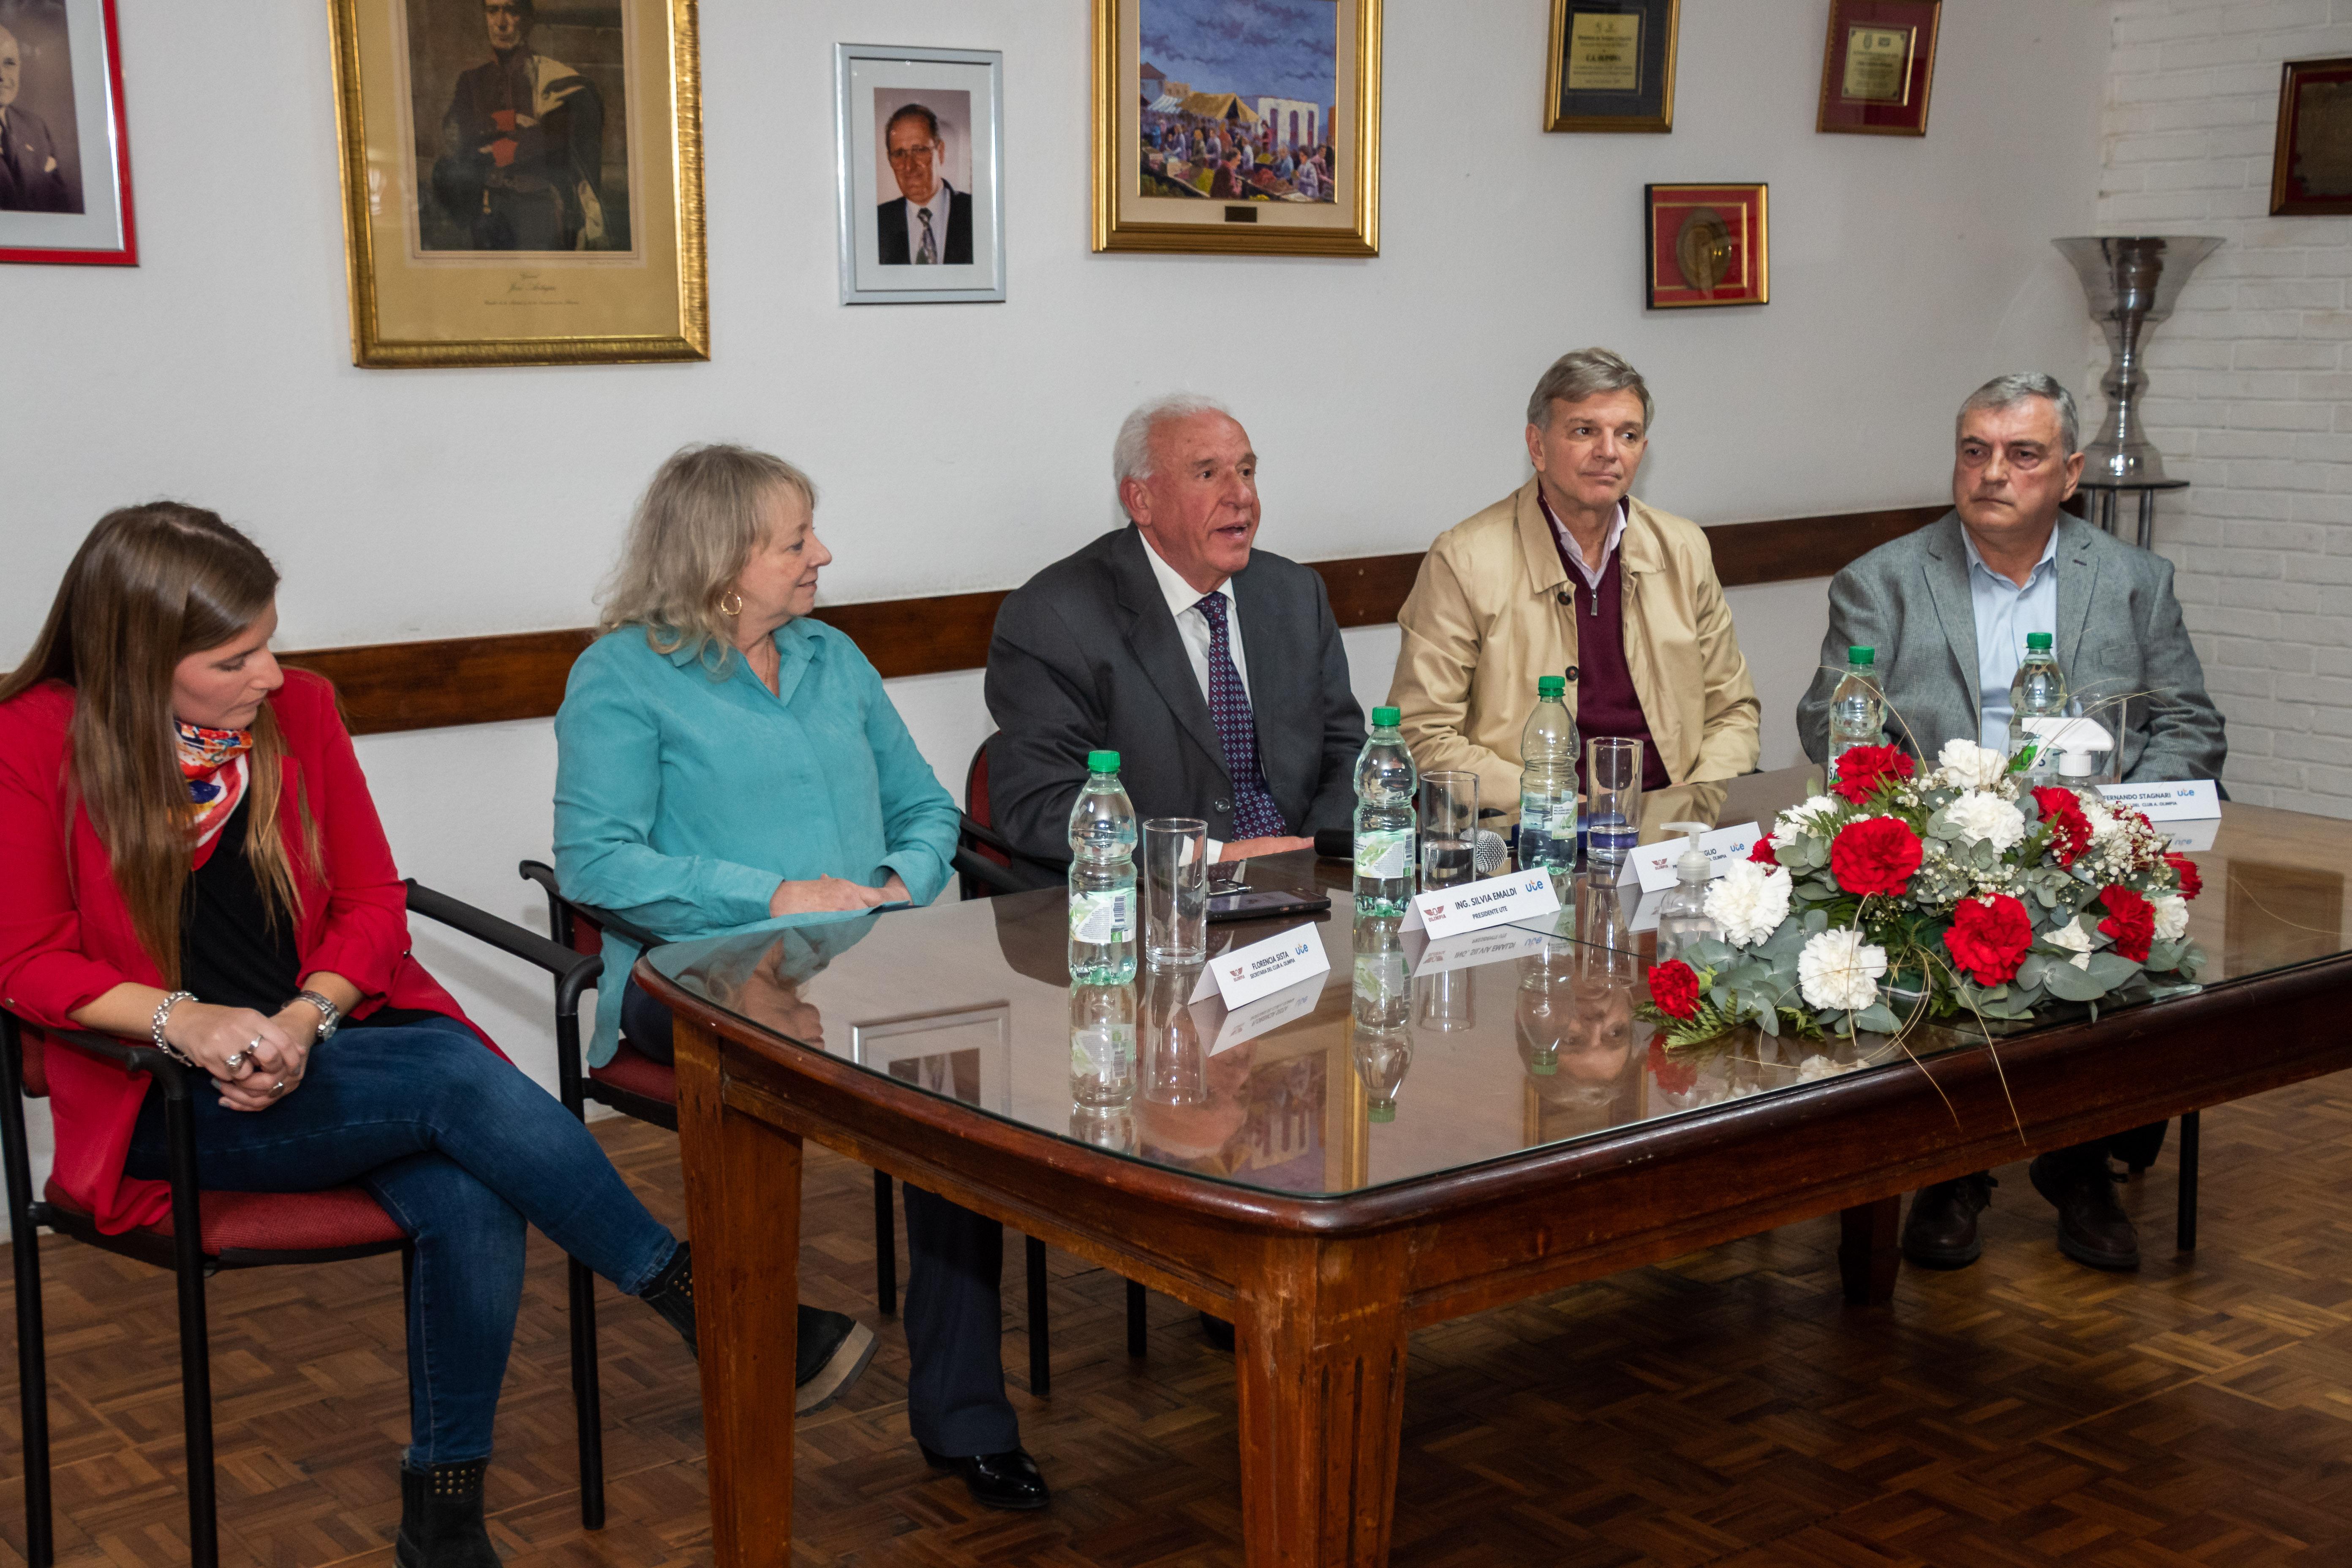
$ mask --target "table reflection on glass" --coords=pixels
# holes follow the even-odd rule
[[[902,913],[767,927],[649,953],[639,979],[678,1012],[683,1150],[697,1253],[715,1536],[720,1563],[784,1562],[789,1554],[790,1376],[800,1139],[811,1137],[1237,1323],[1244,1527],[1253,1563],[1377,1563],[1385,1557],[1407,1331],[1808,1215],[1843,1212],[1848,1295],[1883,1300],[1895,1281],[1896,1201],[1916,1186],[2336,1068],[2352,1057],[2335,1016],[2352,981],[2342,932],[2352,824],[2232,805],[2200,862],[2206,891],[2190,908],[2209,966],[2196,993],[2019,1030],[1990,1042],[1954,1028],[1822,1042],[1739,1035],[1668,1053],[1636,1015],[1650,942],[1638,888],[1578,876],[1557,919],[1430,942],[1395,918],[1351,918],[1345,865],[1294,856],[1254,864],[1254,886],[1321,886],[1335,906],[1319,920],[1212,927],[1215,951],[1307,924],[1330,963],[1326,974],[1229,1011],[1193,967],[1146,971],[1128,986],[1074,986],[1067,977],[1064,899],[1051,891]],[[1764,821],[1805,793],[1794,770],[1660,793],[1646,805],[1645,842],[1668,820]]]

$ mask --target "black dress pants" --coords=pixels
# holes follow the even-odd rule
[[[1006,1397],[1002,1359],[1003,1225],[912,1184],[901,1184],[911,1265],[901,1314],[911,1358],[908,1394],[909,1426],[918,1443],[944,1457],[999,1454],[1021,1447],[1017,1415]],[[667,1010],[631,982],[624,993],[622,1028],[632,1047],[664,1064],[673,1060],[673,1019]]]

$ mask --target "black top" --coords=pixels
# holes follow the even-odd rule
[[[183,900],[179,985],[208,1005],[247,1007],[268,1016],[276,1014],[299,988],[299,955],[294,921],[270,903],[259,884],[246,851],[249,816],[249,791],[221,829],[208,859],[191,874]]]

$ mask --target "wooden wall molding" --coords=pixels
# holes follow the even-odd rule
[[[595,635],[590,628],[312,649],[283,654],[280,661],[321,674],[335,683],[353,733],[366,734],[546,717],[557,711],[572,663]],[[1727,587],[1830,576],[1871,549],[1935,521],[1948,509],[1940,504],[1720,525],[1706,529],[1719,578]],[[995,615],[1009,589],[820,607],[814,616],[850,636],[886,679],[983,667]],[[1423,554],[1418,552],[1311,563],[1325,579],[1336,617],[1342,627],[1392,622],[1413,583]]]

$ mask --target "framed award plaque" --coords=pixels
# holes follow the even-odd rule
[[[1941,0],[1832,0],[1816,131],[1822,132],[1925,136]]]
[[[2274,151],[2270,214],[2276,216],[2352,215],[2352,58],[2289,61],[2284,64]]]
[[[1667,132],[1671,131],[1680,0],[1552,0],[1545,125],[1547,132]]]
[[[1769,300],[1769,246],[1766,184],[1651,184],[1646,187],[1646,305],[1654,310],[1763,304]]]

